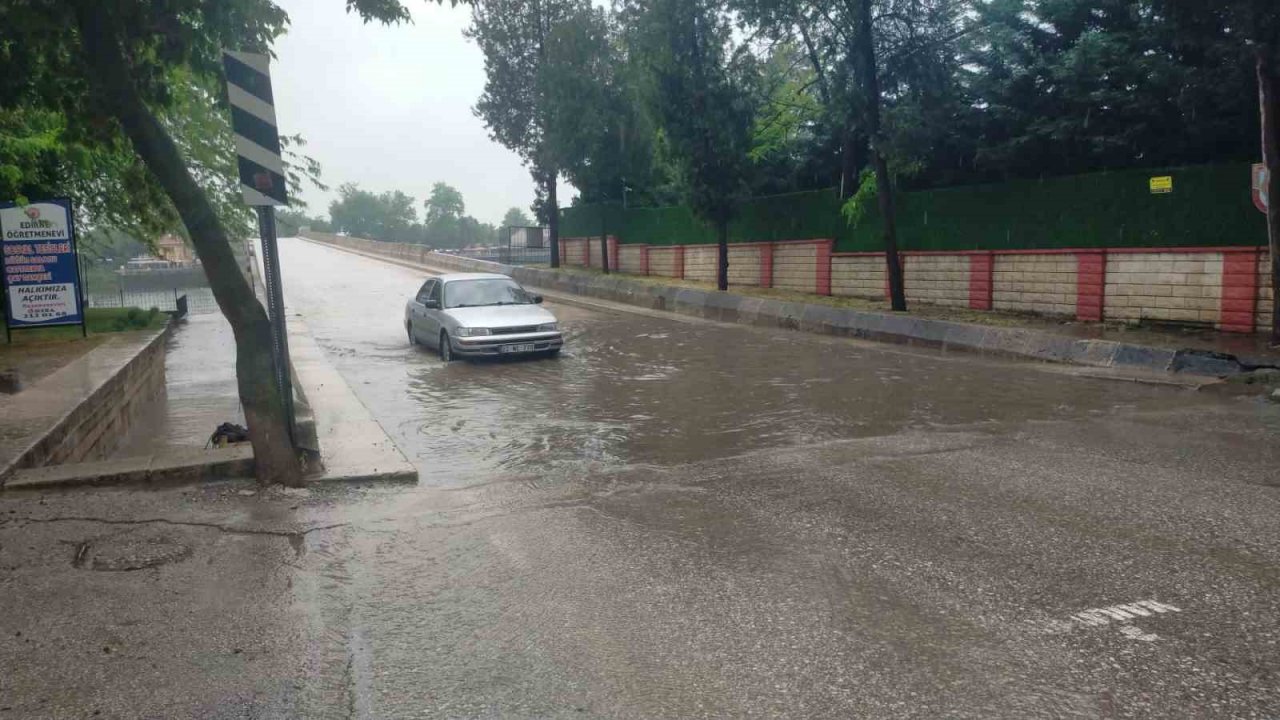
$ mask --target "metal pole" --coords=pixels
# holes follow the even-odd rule
[[[258,206],[264,271],[264,283],[266,291],[269,317],[271,322],[272,346],[277,383],[281,393],[281,399],[291,440],[296,440],[295,417],[288,345],[284,313],[284,304],[279,264],[274,206]]]

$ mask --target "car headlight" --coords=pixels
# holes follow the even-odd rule
[[[490,328],[459,328],[456,333],[458,337],[466,337],[487,336],[491,334]]]
[[[554,323],[547,323],[539,325],[536,329],[540,332],[547,332],[554,331],[558,330],[558,324],[553,322]]]

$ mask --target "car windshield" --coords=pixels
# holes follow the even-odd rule
[[[528,304],[532,302],[531,297],[518,284],[510,279],[489,279],[467,280],[448,282],[444,288],[444,308],[452,308],[521,304]]]

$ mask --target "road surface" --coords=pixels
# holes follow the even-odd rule
[[[569,337],[559,360],[446,364],[406,341],[401,311],[424,273],[295,239],[281,241],[286,298],[366,405],[422,471],[418,485],[333,486],[290,492],[211,487],[150,493],[123,490],[0,501],[0,665],[0,717],[169,717],[448,718],[681,717],[920,718],[1276,717],[1280,712],[1280,407],[1256,398],[1089,378],[1059,368],[712,323],[673,316],[551,303]],[[134,572],[112,572],[141,553],[160,564]]]
[[[695,321],[553,304],[569,335],[560,360],[446,365],[405,341],[401,309],[424,273],[296,240],[281,244],[288,299],[368,406],[422,471],[420,486],[365,489],[335,499],[332,517],[351,526],[309,539],[310,602],[335,635],[326,667],[363,717],[657,716],[932,717],[1262,716],[1280,711],[1280,548],[1277,544],[1280,411],[1258,400],[1063,375],[1055,369]]]

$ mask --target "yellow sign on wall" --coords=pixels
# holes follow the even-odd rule
[[[1161,194],[1173,192],[1173,180],[1172,176],[1159,176],[1150,178],[1150,192],[1154,194]]]

